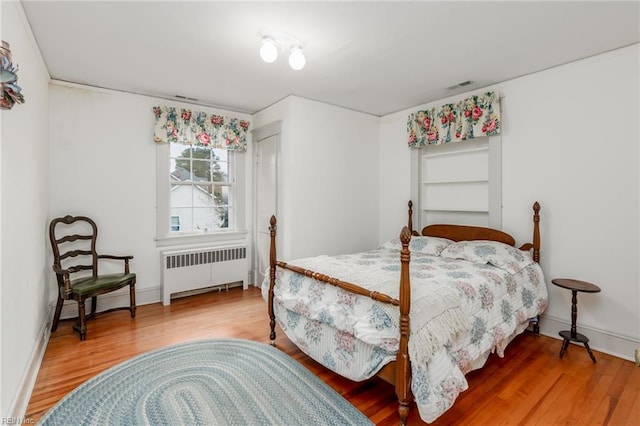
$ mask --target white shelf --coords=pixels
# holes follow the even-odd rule
[[[453,180],[431,181],[423,181],[422,184],[425,185],[439,185],[467,183],[487,183],[490,181],[487,179],[483,179],[477,178],[479,179],[467,179]]]
[[[420,209],[424,212],[458,212],[479,213],[487,213],[490,212],[486,209],[470,209],[462,208],[458,209],[454,208],[422,208],[424,209]]]
[[[468,149],[444,152],[430,153],[426,153],[421,156],[424,158],[431,158],[443,156],[466,155],[471,153],[480,152],[487,152],[489,147],[479,147],[481,148]]]

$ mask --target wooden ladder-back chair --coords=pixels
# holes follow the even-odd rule
[[[80,335],[80,341],[85,340],[87,328],[86,320],[92,318],[96,315],[97,296],[129,285],[130,306],[111,309],[100,313],[110,312],[115,310],[128,309],[133,319],[136,312],[135,293],[136,274],[129,271],[129,262],[134,256],[98,255],[96,251],[97,229],[96,223],[86,216],[67,216],[53,219],[50,224],[49,233],[54,258],[53,269],[56,274],[58,286],[58,292],[57,303],[51,330],[53,332],[57,329],[64,300],[75,300],[78,304],[78,318],[74,328]],[[124,261],[124,272],[118,273],[98,274],[98,261],[102,259],[120,260]],[[87,316],[85,312],[85,301],[91,297],[91,313]]]

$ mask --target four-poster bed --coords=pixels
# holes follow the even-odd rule
[[[271,218],[270,272],[262,287],[268,306],[271,341],[274,345],[276,320],[292,342],[317,361],[341,375],[356,380],[364,380],[375,375],[394,385],[398,399],[400,421],[405,424],[411,401],[416,400],[422,418],[429,423],[449,408],[459,393],[467,388],[464,373],[483,366],[490,352],[502,353],[507,344],[527,327],[530,319],[535,318],[534,327],[537,332],[537,317],[547,306],[547,292],[539,261],[540,239],[538,202],[533,205],[533,241],[516,248],[514,237],[502,231],[483,227],[455,225],[430,225],[417,232],[412,230],[412,203],[409,201],[409,221],[397,239],[386,243],[377,250],[351,255],[298,259],[291,264],[276,259],[276,217]]]

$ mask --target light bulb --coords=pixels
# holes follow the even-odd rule
[[[289,64],[292,69],[296,70],[300,70],[305,67],[306,62],[305,58],[300,47],[294,47],[291,49],[291,53],[289,57]]]
[[[268,63],[273,63],[277,59],[278,53],[277,47],[275,45],[274,41],[269,38],[264,38],[262,46],[260,50],[260,56],[262,60]]]

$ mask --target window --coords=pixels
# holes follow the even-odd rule
[[[156,245],[160,247],[200,244],[220,244],[245,240],[248,232],[245,228],[247,196],[246,185],[249,162],[247,134],[250,123],[245,119],[189,110],[184,108],[153,106],[155,120],[153,140],[156,146]]]
[[[165,179],[169,179],[170,191],[169,203],[170,223],[166,223],[170,229],[170,233],[191,233],[225,231],[234,229],[234,203],[235,189],[234,164],[236,153],[232,151],[201,146],[193,146],[178,144],[170,144],[169,169],[165,171]]]

